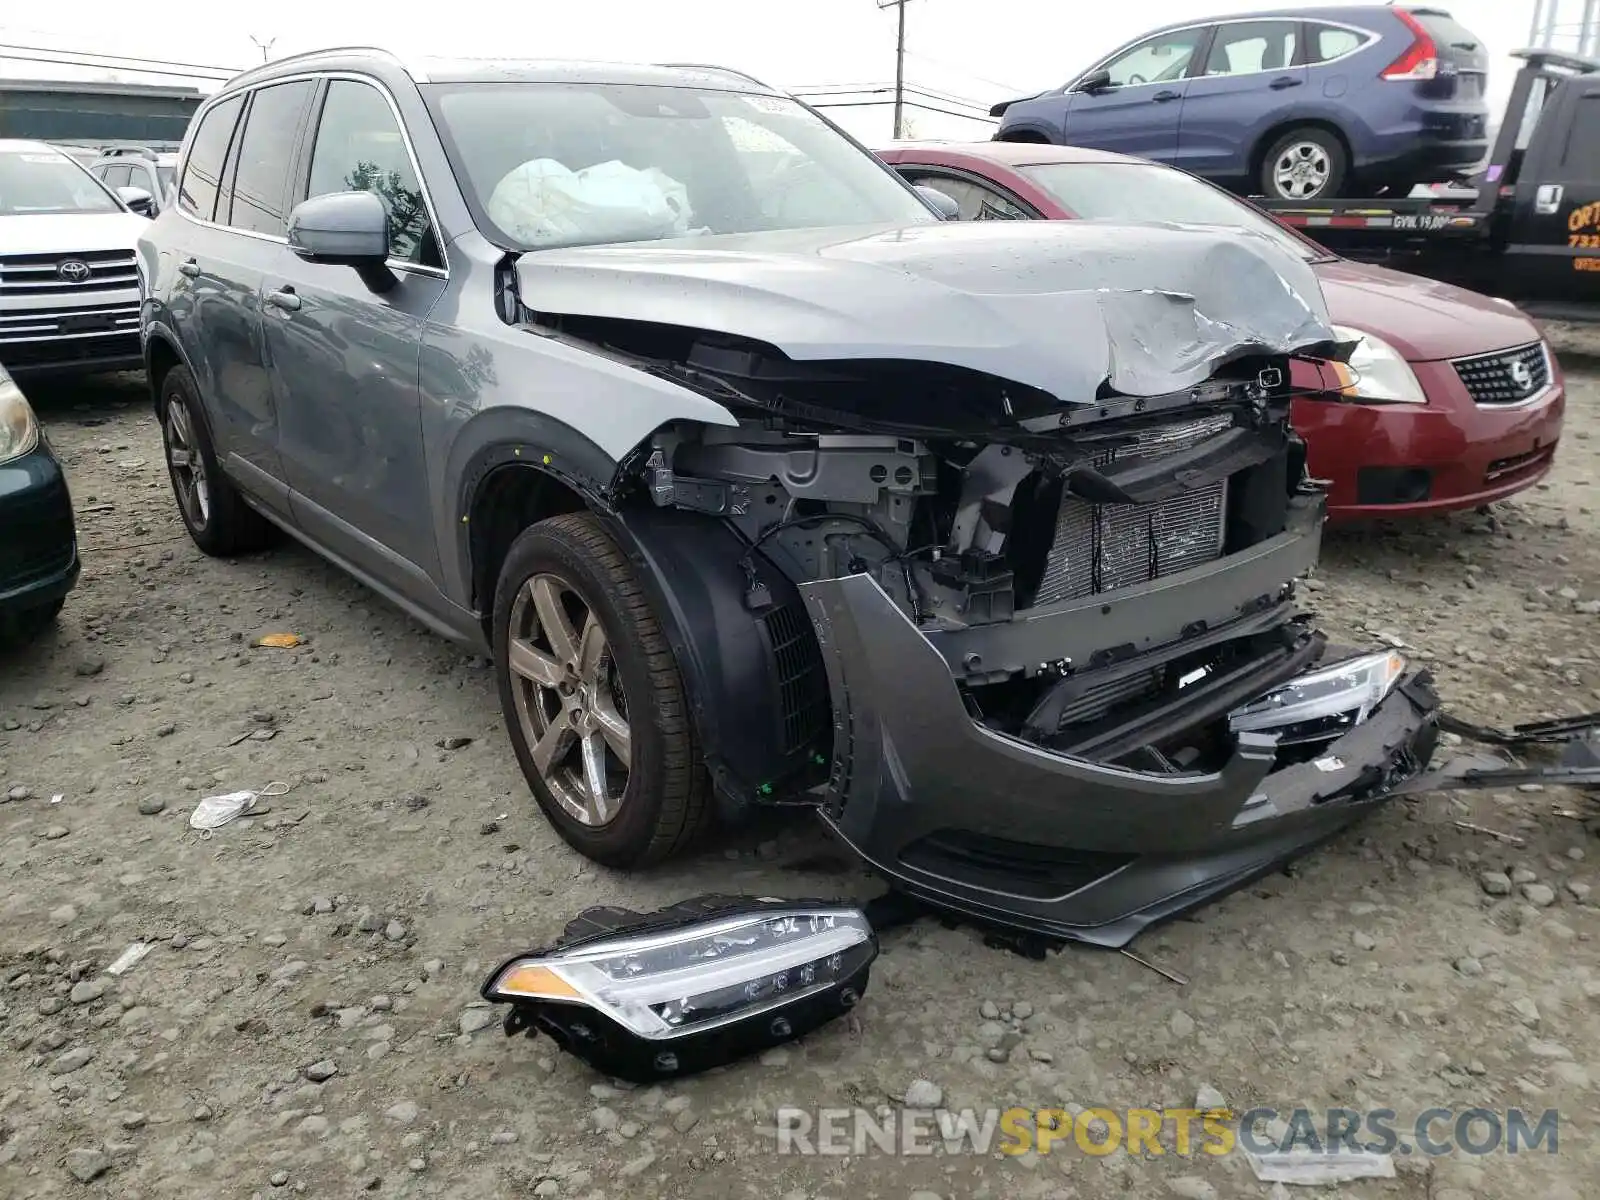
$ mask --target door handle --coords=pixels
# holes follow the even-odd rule
[[[1564,192],[1563,186],[1559,184],[1545,184],[1538,187],[1535,197],[1535,211],[1541,215],[1550,215],[1555,213],[1559,210]]]
[[[181,262],[178,268],[181,274],[190,277],[196,277],[200,275],[201,271],[198,262],[192,257]]]
[[[268,295],[267,300],[274,306],[287,311],[295,311],[301,309],[301,300],[295,293],[292,288],[285,287]]]
[[[1299,78],[1293,77],[1279,77],[1271,82],[1268,86],[1274,90],[1281,90],[1302,85],[1303,81]]]
[[[1155,94],[1152,98],[1153,102],[1163,103],[1181,98],[1181,93],[1173,90],[1165,90]]]

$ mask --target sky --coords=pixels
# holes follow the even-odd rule
[[[639,0],[526,1],[466,0],[408,8],[364,0],[274,0],[269,4],[222,5],[213,0],[164,0],[152,5],[117,0],[55,0],[54,4],[0,7],[0,43],[238,68],[261,62],[260,41],[274,57],[336,44],[377,44],[401,54],[708,62],[736,67],[778,86],[796,90],[832,85],[890,85],[895,65],[895,12],[873,0],[680,0],[667,5]],[[983,105],[1060,85],[1125,41],[1170,22],[1287,6],[1265,0],[1126,0],[907,0],[907,84]],[[1505,54],[1527,43],[1534,0],[1433,0],[1481,37],[1495,57],[1490,76],[1490,109],[1504,105],[1515,65]],[[986,139],[988,124],[912,109],[910,133],[919,137]],[[868,142],[881,142],[891,134],[889,106],[826,110],[840,124]],[[81,70],[4,58],[0,48],[0,77],[82,77]],[[119,74],[120,79],[163,82],[159,77]]]

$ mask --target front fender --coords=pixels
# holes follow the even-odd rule
[[[699,393],[568,340],[559,340],[525,327],[501,326],[490,329],[429,325],[420,357],[421,416],[430,494],[437,498],[435,517],[445,595],[464,607],[471,607],[471,575],[464,520],[470,511],[474,488],[490,470],[510,462],[531,462],[604,508],[615,485],[620,463],[660,428],[675,421],[734,427],[738,422],[728,409]]]

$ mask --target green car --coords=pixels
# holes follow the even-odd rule
[[[38,635],[54,620],[77,581],[80,570],[72,505],[65,475],[23,393],[0,366],[0,647],[26,641]]]

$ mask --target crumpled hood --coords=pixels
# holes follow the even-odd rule
[[[1241,352],[1305,352],[1335,339],[1313,268],[1261,235],[1195,227],[1018,221],[929,223],[900,228],[807,229],[541,251],[523,254],[516,265],[523,304],[540,313],[614,318],[707,329],[772,344],[794,360],[898,359],[943,362],[1039,388],[1066,402],[1092,403],[1105,380],[1122,395],[1155,396],[1198,385]]]
[[[1333,320],[1376,335],[1391,344],[1408,360],[1420,362],[1485,354],[1529,344],[1541,336],[1534,323],[1517,309],[1465,289],[1374,266],[1337,260],[1316,267]]]
[[[101,214],[29,214],[0,216],[0,253],[17,254],[59,254],[64,258],[76,253],[118,250],[134,251],[139,235],[150,228],[150,219],[121,211]]]

